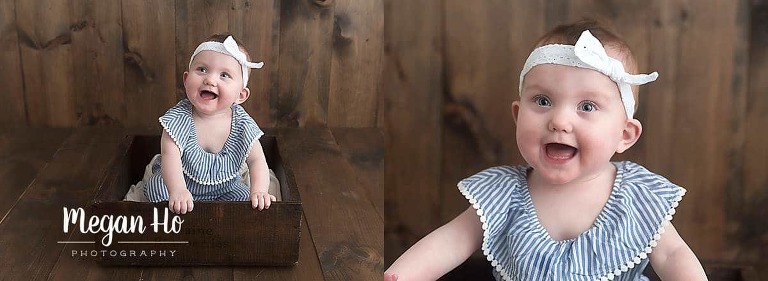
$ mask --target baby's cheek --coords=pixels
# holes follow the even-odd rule
[[[610,159],[616,151],[618,142],[618,139],[613,136],[608,135],[604,134],[598,134],[594,135],[580,143],[580,151],[589,151],[594,155],[600,158]]]
[[[521,150],[523,150],[532,143],[532,134],[523,130],[518,130],[516,133],[516,141],[517,147]]]
[[[532,132],[518,131],[516,139],[518,149],[522,157],[527,161],[534,159],[540,148],[540,146],[537,136]]]

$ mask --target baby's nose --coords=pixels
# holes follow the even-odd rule
[[[554,132],[560,131],[568,133],[572,132],[572,125],[569,117],[567,113],[561,110],[562,111],[556,111],[553,115],[548,125],[550,130]]]
[[[204,85],[215,86],[215,79],[212,78],[212,75],[206,75],[203,80],[203,83]]]

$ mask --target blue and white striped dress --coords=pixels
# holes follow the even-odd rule
[[[494,268],[494,275],[497,280],[648,280],[641,273],[648,263],[647,255],[653,248],[671,219],[679,202],[686,191],[681,187],[635,163],[629,162],[618,162],[616,175],[612,191],[607,202],[591,228],[573,239],[559,241],[553,240],[539,222],[527,186],[526,178],[528,166],[504,166],[489,168],[459,182],[459,189],[477,211],[481,221],[483,230],[482,251]]]
[[[209,153],[199,146],[192,114],[192,105],[188,99],[183,99],[159,118],[160,123],[180,149],[184,180],[194,200],[249,201],[250,188],[243,183],[239,171],[243,167],[252,145],[264,134],[255,122],[240,105],[233,105],[231,131],[221,151],[217,153]],[[168,192],[160,172],[161,160],[158,156],[152,166],[152,176],[146,181],[145,194],[149,201],[156,202],[168,200]]]

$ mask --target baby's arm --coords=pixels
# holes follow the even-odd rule
[[[708,280],[701,264],[695,255],[678,233],[671,223],[661,235],[661,239],[658,240],[658,244],[649,255],[650,262],[654,270],[662,280]]]
[[[412,280],[435,280],[459,265],[467,259],[473,252],[479,248],[482,242],[482,226],[474,208],[470,207],[450,222],[439,228],[420,240],[395,261],[386,271],[387,280],[393,280],[391,275],[395,275],[397,280],[403,281]]]
[[[249,169],[250,185],[250,198],[253,208],[258,208],[259,210],[268,209],[270,206],[272,201],[276,201],[276,197],[268,193],[270,181],[268,166],[266,162],[266,158],[264,154],[263,149],[259,141],[255,141],[246,160]]]
[[[191,194],[187,188],[182,172],[181,156],[179,148],[165,130],[161,138],[161,175],[168,190],[169,198],[169,208],[173,213],[184,214],[189,211],[191,212],[193,208],[193,199]]]

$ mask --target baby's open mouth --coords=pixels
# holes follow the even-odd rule
[[[218,95],[212,92],[207,90],[202,90],[204,91],[201,91],[200,95],[203,100],[212,100],[217,98],[218,96]]]
[[[545,145],[545,152],[547,156],[553,159],[562,160],[566,160],[571,158],[575,156],[578,151],[578,149],[569,145],[557,143],[549,143]]]

